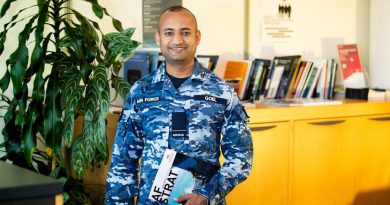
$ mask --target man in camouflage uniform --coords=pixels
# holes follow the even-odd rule
[[[128,98],[125,102],[124,109],[119,121],[112,153],[112,163],[107,177],[106,194],[106,204],[133,204],[136,198],[139,205],[159,204],[148,199],[151,188],[164,152],[168,148],[192,157],[196,157],[216,165],[220,168],[208,182],[197,188],[192,193],[181,196],[175,201],[189,205],[225,204],[225,196],[238,184],[247,178],[251,169],[253,151],[250,131],[247,125],[248,117],[236,94],[229,85],[205,68],[201,66],[194,56],[201,37],[194,15],[188,10],[182,7],[176,6],[168,9],[160,15],[158,31],[155,36],[165,60],[156,71],[138,81],[132,86]],[[226,160],[221,167],[219,163],[221,151]]]

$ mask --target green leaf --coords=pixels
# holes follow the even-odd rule
[[[78,90],[80,83],[80,74],[75,68],[73,72],[66,75],[66,76],[63,82],[62,82],[64,86],[63,91],[63,96],[62,98],[64,102],[63,105],[66,107],[75,107],[77,104],[80,98],[82,93],[81,93],[79,88]]]
[[[60,102],[61,102],[58,81],[58,76],[56,72],[52,72],[49,78],[46,93],[44,113],[44,137],[46,142],[46,146],[53,150],[55,155],[58,153],[61,145],[62,137],[62,129],[63,127],[61,118],[62,116],[62,112]]]
[[[112,18],[112,23],[114,27],[117,31],[122,31],[123,30],[122,23],[118,20],[114,18]]]
[[[5,71],[5,73],[1,80],[0,81],[0,89],[2,90],[3,94],[7,89],[9,85],[10,81],[10,74],[7,68]]]
[[[84,175],[84,171],[86,167],[86,160],[84,155],[85,153],[85,151],[82,139],[84,138],[77,136],[75,142],[73,146],[72,161],[71,159],[73,169],[77,177],[80,178]]]
[[[6,0],[8,1],[4,2],[2,8],[0,12],[0,17],[4,17],[4,16],[9,8],[10,8],[11,3],[17,0]]]
[[[110,104],[110,88],[108,82],[106,80],[104,89],[100,92],[101,97],[100,98],[100,109],[101,115],[104,115],[104,117],[109,110]]]
[[[96,16],[101,19],[103,16],[103,9],[99,4],[97,0],[84,0],[90,3],[92,7],[92,9]]]
[[[21,147],[28,162],[32,164],[32,156],[34,151],[36,147],[36,134],[37,130],[36,121],[38,118],[40,114],[39,110],[41,109],[41,106],[36,103],[34,102],[30,103],[26,119],[26,124],[23,128],[22,134],[23,138]]]
[[[10,59],[10,64],[11,68],[10,70],[11,78],[13,85],[14,95],[18,98],[20,98],[22,86],[22,81],[24,77],[28,62],[28,50],[26,46],[26,42],[29,38],[29,34],[33,23],[35,20],[37,16],[33,16],[30,20],[25,26],[23,30],[19,35],[19,43],[17,49],[11,55],[9,61]]]
[[[104,36],[104,40],[105,40],[111,43],[120,43],[132,45],[133,43],[133,41],[129,37],[122,33],[118,32],[112,32],[105,35]]]
[[[95,73],[94,71],[94,78],[99,91],[103,91],[107,80],[107,70],[108,70],[104,65],[100,64],[94,68]]]
[[[44,47],[45,45],[45,49],[41,47],[41,42],[43,41],[43,37],[44,27],[48,12],[48,3],[46,3],[40,10],[38,19],[35,31],[35,46],[31,55],[31,61],[30,66],[26,73],[28,74],[25,77],[25,82],[29,81],[31,76],[33,76],[38,70],[42,70],[44,65],[44,54],[46,51],[48,43],[50,39],[49,39],[51,35],[49,32],[48,36],[43,44]]]
[[[97,3],[93,3],[92,6],[92,8],[96,16],[101,19],[103,18],[103,11],[102,7],[98,4]]]
[[[4,24],[3,28],[4,31],[0,33],[0,56],[3,53],[4,49],[4,44],[6,40],[7,33],[10,29],[11,28],[16,25],[19,21],[15,21],[21,13],[25,10],[31,8],[29,7],[22,9],[16,14],[12,16],[11,20],[7,23]],[[10,25],[9,27],[7,26]],[[5,8],[4,6],[3,8]]]
[[[122,33],[126,36],[130,38],[134,33],[136,29],[137,28],[132,27],[134,28],[128,28],[122,31],[121,33]]]
[[[108,158],[107,150],[106,133],[105,115],[100,115],[98,120],[95,123],[95,140],[97,149],[105,160],[106,159]]]
[[[122,78],[117,76],[112,75],[111,77],[112,79],[112,85],[115,90],[122,98],[122,99],[126,99],[131,86],[129,83]]]
[[[22,127],[26,123],[25,118],[25,111],[27,103],[28,91],[28,89],[27,84],[22,84],[22,90],[20,96],[17,96],[20,98],[17,98],[15,97],[17,101],[19,111],[18,109],[18,111],[16,115],[15,124]]]
[[[103,10],[106,15],[111,17],[112,19],[113,24],[114,28],[118,31],[123,31],[123,29],[120,21],[112,17],[104,7]]]
[[[73,107],[68,107],[65,112],[64,125],[64,134],[65,144],[68,149],[71,145],[72,139],[74,132],[74,120],[75,116],[74,109]]]
[[[84,116],[84,121],[91,122],[93,121],[95,111],[96,111],[98,99],[99,99],[99,91],[97,86],[96,85],[95,81],[91,81],[88,86],[87,85],[86,92],[84,106],[85,113]]]
[[[2,131],[3,136],[4,138],[5,146],[8,158],[12,160],[20,155],[21,151],[20,149],[21,147],[21,127],[16,125],[15,122],[17,110],[16,111],[17,103],[17,102],[14,98],[9,105],[7,112],[4,115],[4,127]]]

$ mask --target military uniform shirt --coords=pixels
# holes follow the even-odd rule
[[[149,194],[160,163],[165,150],[169,148],[181,153],[204,160],[220,167],[217,173],[205,184],[193,191],[208,198],[208,204],[225,204],[225,196],[238,184],[247,178],[251,169],[253,150],[251,135],[247,124],[248,118],[243,107],[240,103],[238,96],[229,85],[207,69],[200,66],[196,58],[192,74],[177,90],[173,85],[165,71],[165,62],[154,72],[138,81],[133,85],[125,102],[123,111],[118,123],[112,154],[112,161],[107,178],[106,189],[106,204],[134,204],[134,197],[137,197],[137,205],[159,204],[148,199]],[[221,168],[219,161],[221,150],[225,160]],[[173,127],[181,127],[178,131],[183,134],[174,135]]]

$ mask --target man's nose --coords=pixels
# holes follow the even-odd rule
[[[173,43],[178,44],[180,44],[184,42],[183,36],[180,34],[175,34],[173,39]]]

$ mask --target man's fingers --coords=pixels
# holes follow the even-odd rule
[[[190,197],[190,194],[184,194],[186,195],[182,195],[181,197],[174,199],[176,202],[183,202],[187,201]]]

